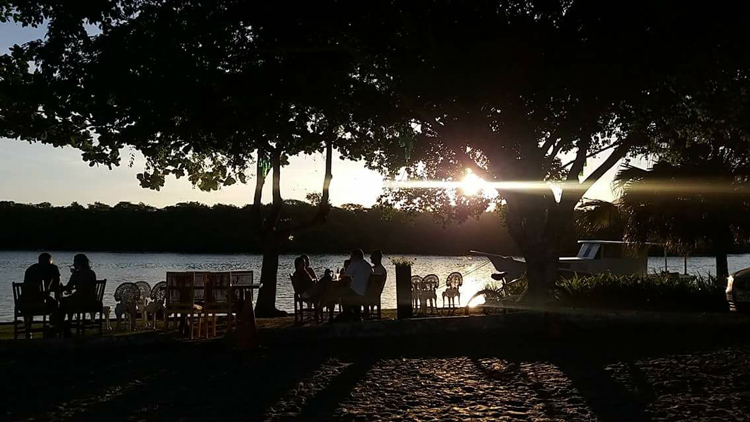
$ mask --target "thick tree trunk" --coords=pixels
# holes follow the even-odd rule
[[[273,174],[272,181],[272,203],[271,210],[263,221],[261,230],[264,247],[263,259],[261,271],[261,280],[262,286],[258,293],[258,299],[256,305],[256,316],[265,318],[269,317],[286,316],[288,313],[276,309],[275,304],[278,279],[278,266],[280,250],[282,239],[277,226],[283,202],[280,191],[280,151],[274,150],[271,154],[271,161]]]
[[[559,256],[550,245],[546,245],[538,244],[538,249],[524,253],[527,264],[528,289],[523,301],[532,306],[545,307],[550,301],[554,299],[554,289],[558,274]]]
[[[262,286],[258,294],[258,298],[255,311],[257,317],[266,318],[281,316],[286,315],[286,312],[280,311],[276,309],[275,304],[278,275],[279,253],[279,243],[277,239],[269,238],[264,243],[264,249],[261,274],[261,280]]]
[[[573,218],[573,205],[569,203],[564,204],[555,202],[548,194],[537,195],[531,194],[522,194],[518,195],[508,195],[508,211],[506,215],[506,223],[509,233],[521,250],[527,265],[526,274],[528,282],[528,288],[521,301],[533,307],[543,307],[549,305],[554,298],[554,289],[558,275],[560,248],[567,238],[566,228],[572,228]]]

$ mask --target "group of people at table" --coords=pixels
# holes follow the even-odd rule
[[[38,261],[27,269],[24,276],[24,290],[20,299],[22,303],[43,303],[46,313],[50,315],[50,322],[56,332],[70,337],[69,322],[78,307],[83,306],[96,300],[96,274],[91,268],[89,258],[84,254],[77,254],[74,258],[69,281],[66,285],[62,285],[60,272],[49,253],[43,253],[38,256]],[[360,319],[360,305],[350,305],[357,303],[357,299],[365,296],[371,275],[383,276],[383,283],[387,278],[387,272],[382,263],[382,253],[379,249],[371,252],[369,264],[365,259],[362,249],[354,249],[338,274],[334,274],[332,270],[326,269],[322,277],[318,278],[306,254],[295,259],[295,271],[291,278],[294,290],[304,302],[321,304],[340,303],[344,305],[340,319]],[[24,319],[28,329],[32,322],[30,318]]]
[[[52,256],[48,253],[41,253],[38,258],[38,262],[32,265],[25,271],[23,283],[24,287],[23,292],[19,300],[24,304],[43,303],[45,313],[51,316],[50,321],[55,331],[66,336],[71,336],[69,325],[64,318],[70,321],[77,308],[81,307],[96,301],[96,274],[91,268],[89,258],[84,254],[78,254],[74,256],[70,279],[66,285],[61,284],[61,277],[59,269],[53,262]],[[28,332],[32,322],[30,318],[25,318],[25,324]]]
[[[364,252],[360,249],[356,249],[351,252],[350,259],[345,260],[343,268],[335,275],[331,269],[326,269],[322,277],[318,278],[310,263],[308,255],[303,255],[295,259],[295,271],[291,278],[294,291],[302,301],[331,307],[334,303],[341,303],[343,307],[342,312],[337,318],[341,320],[361,319],[359,299],[366,295],[369,281],[372,275],[382,276],[384,283],[387,279],[387,272],[382,263],[383,256],[381,251],[376,249],[370,255],[370,264],[364,258]]]

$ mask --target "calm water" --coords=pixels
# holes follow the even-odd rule
[[[112,295],[118,284],[143,280],[153,284],[164,280],[166,271],[178,271],[205,270],[210,271],[253,270],[257,282],[259,278],[262,257],[258,255],[224,255],[156,253],[110,253],[92,252],[88,254],[98,278],[108,280],[104,301],[109,305],[115,304]],[[412,269],[412,274],[425,275],[431,273],[438,275],[442,283],[449,273],[458,271],[464,274],[464,284],[461,290],[462,301],[467,300],[488,282],[494,269],[486,258],[471,256],[435,256],[403,255],[416,261]],[[25,269],[37,260],[38,252],[20,251],[0,251],[0,321],[12,320],[13,305],[11,283],[22,281]],[[293,311],[292,289],[288,274],[293,271],[293,261],[296,255],[281,255],[280,260],[277,307],[287,311]],[[341,267],[346,255],[328,255],[311,255],[312,266],[320,276],[326,268],[335,269]],[[395,286],[395,269],[389,259],[384,259],[389,276],[382,298],[384,308],[396,308]],[[688,273],[703,275],[715,274],[715,261],[709,257],[695,257],[688,260]],[[69,274],[68,267],[72,262],[74,252],[51,252],[55,263],[59,266],[65,283]],[[729,255],[729,271],[736,271],[750,266],[750,255]],[[669,257],[669,271],[683,271],[683,259],[678,257]],[[652,257],[649,261],[650,272],[663,269],[664,258]]]

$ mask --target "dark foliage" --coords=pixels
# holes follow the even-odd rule
[[[698,278],[694,280],[682,280],[678,278],[621,276],[609,274],[599,274],[594,276],[580,277],[558,281],[558,298],[561,305],[566,306],[611,309],[622,309],[664,311],[689,311],[718,312],[729,311],[723,288],[719,287],[713,279]]]
[[[141,204],[123,202],[113,207],[99,203],[84,207],[75,203],[65,207],[55,207],[46,203],[31,205],[0,201],[0,249],[141,251],[146,252],[168,251],[173,252],[262,253],[262,243],[252,234],[250,208],[225,205],[208,206],[196,203],[182,203],[160,209]],[[518,252],[506,231],[497,223],[496,216],[485,214],[478,220],[471,219],[463,224],[442,228],[427,213],[411,217],[397,211],[389,213],[389,220],[384,220],[380,209],[347,210],[333,207],[327,225],[313,227],[284,242],[282,253],[341,253],[356,248],[370,249],[379,248],[390,253],[446,254],[466,254],[471,249],[487,250],[508,253]],[[282,215],[283,221],[294,221],[314,212],[316,208],[304,202],[287,200]]]

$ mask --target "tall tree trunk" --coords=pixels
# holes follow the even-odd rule
[[[533,306],[543,307],[554,299],[554,289],[558,275],[559,258],[559,254],[555,252],[555,248],[548,242],[538,243],[533,250],[528,250],[524,253],[527,265],[527,269],[528,289],[523,299],[524,302]]]
[[[278,222],[283,203],[280,191],[280,152],[277,148],[271,152],[271,161],[273,174],[272,181],[272,201],[271,210],[262,223],[262,239],[264,246],[263,260],[261,271],[261,281],[262,285],[258,293],[258,299],[256,305],[256,316],[268,318],[268,317],[285,316],[286,312],[275,309],[275,304],[278,279],[278,263],[283,234],[278,229]]]
[[[277,287],[280,241],[274,236],[270,236],[264,240],[263,257],[261,275],[261,280],[262,286],[259,292],[255,312],[257,317],[268,318],[287,315],[286,313],[276,309],[275,303]]]

